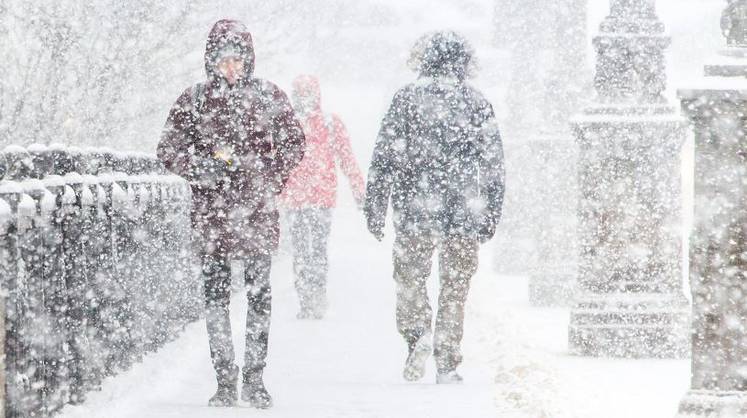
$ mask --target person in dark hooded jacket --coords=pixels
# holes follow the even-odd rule
[[[370,167],[364,208],[369,231],[381,241],[388,206],[391,199],[396,233],[393,255],[395,280],[397,284],[397,326],[408,347],[408,355],[403,373],[406,380],[415,381],[424,377],[426,361],[432,351],[437,363],[437,383],[459,383],[463,378],[455,371],[462,360],[460,348],[463,331],[464,309],[470,281],[478,266],[478,246],[492,238],[501,215],[504,190],[504,176],[502,143],[492,107],[482,94],[466,82],[474,66],[473,52],[465,39],[452,32],[439,32],[421,37],[412,54],[411,63],[419,74],[419,80],[397,92],[381,126]],[[435,333],[431,331],[432,313],[426,290],[433,254],[438,250],[441,287],[435,324]]]
[[[272,83],[253,77],[255,58],[251,35],[243,24],[232,20],[221,20],[215,24],[209,36],[205,54],[207,81],[191,87],[182,93],[171,110],[157,152],[167,169],[187,179],[191,185],[193,197],[192,220],[205,278],[206,314],[211,356],[218,380],[218,390],[208,403],[212,406],[232,406],[238,399],[237,383],[239,370],[236,366],[229,315],[231,258],[236,257],[245,259],[245,278],[249,303],[246,326],[246,347],[243,371],[242,399],[259,408],[270,408],[272,400],[263,383],[262,375],[267,354],[271,301],[269,277],[272,253],[278,246],[279,225],[275,199],[282,191],[292,171],[301,161],[305,147],[303,130],[285,93]]]

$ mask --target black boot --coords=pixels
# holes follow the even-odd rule
[[[235,406],[238,399],[237,387],[239,368],[234,365],[224,371],[219,372],[217,376],[218,384],[218,388],[215,394],[209,399],[209,406],[214,407],[228,407]]]
[[[241,397],[244,402],[249,402],[252,407],[259,409],[267,409],[271,407],[273,403],[270,395],[266,389],[263,382],[263,371],[261,369],[244,372],[244,376]]]

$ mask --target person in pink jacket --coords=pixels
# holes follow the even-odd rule
[[[296,78],[292,86],[292,100],[297,116],[301,120],[306,138],[306,149],[304,158],[291,174],[281,199],[289,214],[293,252],[295,284],[300,304],[299,319],[322,319],[327,307],[326,288],[328,266],[327,245],[331,224],[331,211],[335,207],[338,181],[336,171],[338,165],[348,179],[358,206],[362,206],[365,190],[364,179],[353,154],[349,136],[345,126],[337,115],[322,112],[320,84],[315,76],[304,75]]]

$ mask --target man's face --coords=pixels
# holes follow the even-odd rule
[[[227,57],[219,60],[217,67],[218,71],[223,75],[230,85],[236,84],[245,75],[244,60],[240,57]]]

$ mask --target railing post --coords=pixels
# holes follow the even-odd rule
[[[9,203],[0,197],[0,418],[6,418],[6,406],[7,402],[6,393],[6,371],[7,367],[6,342],[5,336],[6,330],[6,300],[8,296],[8,284],[7,280],[16,270],[12,268],[12,264],[15,258],[12,249],[12,243],[10,239],[10,235],[12,231],[12,209]],[[7,160],[4,154],[0,154],[0,183],[8,171]]]
[[[70,402],[74,404],[84,402],[89,383],[89,358],[85,353],[90,352],[88,341],[88,322],[92,291],[88,265],[88,238],[91,232],[90,219],[93,196],[89,189],[84,186],[82,177],[78,173],[72,174],[72,164],[67,155],[60,151],[55,153],[55,175],[62,176],[64,184],[62,229],[63,233],[62,249],[65,262],[65,272],[67,332],[66,340],[69,351],[68,362],[70,385]]]
[[[0,291],[0,390],[0,417],[5,417],[6,405],[6,369],[7,359],[5,345],[5,335],[6,329],[5,324],[7,291],[5,282],[1,284]],[[0,272],[2,272],[2,277],[6,277],[10,273],[8,263],[11,261],[9,249],[8,235],[10,223],[11,211],[10,207],[4,200],[0,200]]]
[[[116,172],[111,174],[113,181],[111,185],[113,245],[113,268],[115,279],[120,290],[117,310],[117,320],[127,332],[121,332],[117,355],[118,366],[123,369],[127,369],[135,361],[141,358],[142,353],[138,346],[138,332],[134,329],[136,325],[134,319],[131,280],[134,245],[133,235],[134,223],[132,219],[133,203],[130,188],[127,183],[125,174]]]
[[[44,334],[31,340],[38,346],[37,356],[31,355],[31,359],[40,365],[32,378],[32,385],[39,388],[42,412],[49,415],[69,402],[71,385],[71,374],[69,356],[70,346],[67,340],[69,324],[67,318],[69,307],[67,299],[67,277],[64,244],[64,223],[71,209],[70,203],[65,200],[66,190],[62,177],[54,175],[56,151],[42,145],[31,145],[29,151],[33,164],[31,172],[32,179],[23,182],[25,188],[36,204],[37,208],[33,221],[33,229],[18,238],[24,243],[22,257],[30,274],[27,284],[30,297],[28,302],[31,318],[36,328],[44,330]]]

